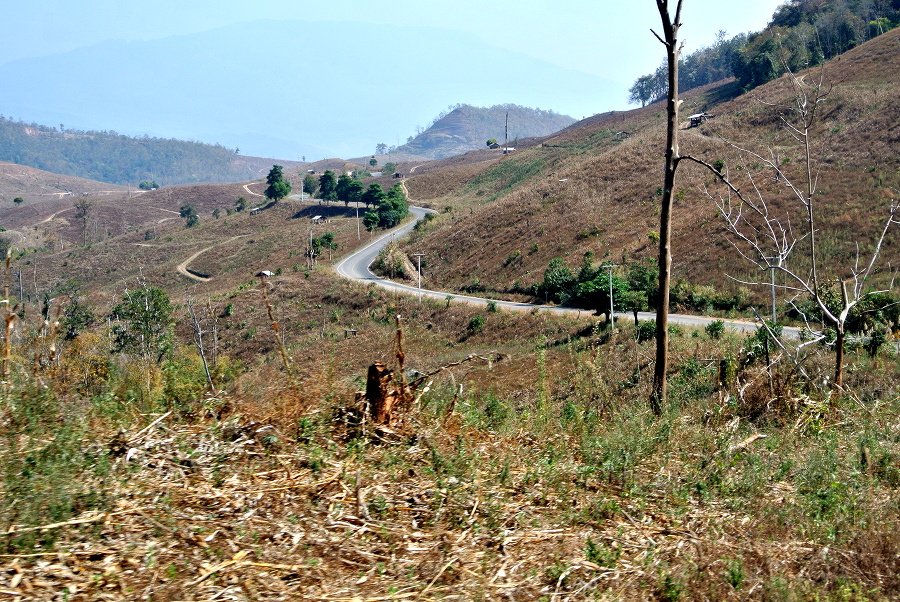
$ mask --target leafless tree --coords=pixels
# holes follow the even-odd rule
[[[202,361],[207,381],[211,391],[216,390],[207,359],[206,345],[204,341],[204,335],[212,334],[215,342],[217,337],[215,319],[209,303],[198,311],[192,298],[186,296],[186,305],[188,313],[190,317],[190,325],[193,336],[193,342],[199,353]],[[214,321],[211,330],[205,324],[210,320]]]
[[[95,203],[86,199],[81,199],[74,202],[74,207],[76,210],[76,218],[82,221],[82,245],[87,246],[87,238],[89,218],[90,209]]]
[[[826,100],[830,91],[823,83],[824,77],[821,73],[817,81],[811,82],[788,71],[788,76],[793,91],[791,103],[785,106],[771,105],[775,111],[780,109],[782,125],[801,148],[803,168],[799,177],[786,173],[773,150],[762,152],[731,144],[742,155],[761,165],[765,172],[774,173],[776,185],[784,188],[804,216],[796,231],[790,219],[790,210],[775,211],[765,197],[768,193],[750,169],[742,169],[746,176],[750,191],[745,193],[724,170],[688,155],[681,158],[702,164],[716,174],[725,187],[725,194],[715,195],[706,188],[705,193],[716,203],[737,252],[761,271],[783,274],[784,283],[776,286],[789,295],[789,303],[794,304],[799,297],[807,297],[813,301],[827,323],[833,327],[836,333],[834,383],[837,387],[843,386],[843,360],[847,321],[851,311],[869,295],[888,292],[893,288],[893,281],[885,290],[873,290],[870,280],[877,270],[879,255],[892,225],[900,225],[900,209],[893,199],[887,208],[883,227],[867,259],[863,258],[858,241],[853,265],[844,268],[842,277],[837,279],[839,301],[835,302],[822,276],[820,252],[817,245],[816,199],[819,178],[818,163],[815,156],[813,132],[818,110]],[[808,254],[808,272],[795,269],[789,260],[798,252]],[[764,286],[766,282],[741,282],[745,284]],[[828,266],[832,272],[840,272],[835,266]]]
[[[656,320],[656,358],[652,391],[650,398],[651,408],[655,414],[660,415],[665,404],[667,395],[666,378],[668,363],[668,329],[669,295],[671,276],[671,214],[676,171],[680,160],[678,138],[679,119],[678,114],[679,103],[678,96],[678,62],[683,46],[678,40],[683,0],[677,0],[674,17],[670,13],[668,0],[657,0],[657,7],[661,18],[663,36],[653,32],[657,39],[666,47],[668,71],[667,120],[667,137],[665,159],[664,181],[660,215],[659,266],[659,297]]]

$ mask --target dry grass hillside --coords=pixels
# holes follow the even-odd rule
[[[0,162],[0,210],[14,206],[13,199],[21,196],[24,200],[24,205],[68,197],[70,200],[85,195],[107,195],[119,194],[126,190],[124,187],[75,177],[56,174],[12,163]]]
[[[600,115],[580,123],[534,147],[520,149],[439,198],[431,198],[441,187],[429,182],[421,195],[437,205],[455,207],[407,245],[408,251],[426,253],[429,287],[441,289],[483,289],[497,296],[539,283],[551,258],[562,257],[576,270],[585,252],[592,251],[598,259],[653,256],[657,250],[652,238],[658,228],[658,192],[661,181],[665,115],[661,104],[628,112]],[[864,249],[882,227],[891,198],[897,198],[898,114],[898,32],[892,32],[860,47],[816,71],[803,75],[808,82],[822,76],[831,91],[813,133],[821,248],[832,271],[828,277],[846,277],[858,241]],[[791,177],[802,177],[802,152],[781,125],[782,107],[790,104],[791,90],[786,77],[734,99],[734,84],[726,83],[692,91],[684,97],[682,116],[704,110],[716,116],[701,127],[689,128],[684,120],[681,136],[682,151],[709,162],[722,159],[733,170],[759,171],[759,162],[736,151],[732,144],[767,154],[771,148]],[[673,247],[675,278],[734,289],[726,274],[746,281],[759,279],[726,241],[723,220],[703,189],[708,186],[716,199],[722,191],[704,169],[683,164],[677,184]],[[777,213],[792,210],[795,228],[804,221],[784,189],[769,174],[759,173],[756,180]],[[899,247],[894,235],[885,250],[886,262],[896,263]],[[418,190],[415,178],[408,184],[413,198]],[[450,172],[447,178],[461,184],[459,172]]]

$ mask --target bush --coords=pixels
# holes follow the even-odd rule
[[[719,339],[723,333],[725,328],[725,324],[723,320],[716,320],[711,322],[705,326],[705,331],[708,336],[713,339]]]
[[[468,324],[467,329],[472,335],[482,330],[486,322],[485,316],[477,315],[472,317]]]
[[[642,342],[654,340],[656,335],[656,323],[649,321],[640,321],[635,330],[635,334],[637,342]]]

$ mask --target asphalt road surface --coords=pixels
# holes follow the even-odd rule
[[[409,207],[416,219],[384,234],[340,261],[335,265],[335,271],[343,277],[365,283],[371,283],[382,288],[403,294],[441,300],[447,300],[479,306],[486,306],[491,301],[499,308],[515,311],[543,311],[567,315],[590,315],[593,311],[584,309],[494,300],[415,287],[385,279],[373,273],[370,267],[382,249],[394,240],[398,240],[409,234],[416,222],[428,213],[437,213],[432,210],[419,207]],[[701,328],[718,319],[709,317],[669,313],[669,322],[689,327]],[[724,320],[727,329],[737,332],[754,332],[758,326],[756,322],[733,320]],[[783,336],[791,338],[799,338],[799,329],[786,326],[783,330]],[[653,312],[639,312],[637,317],[641,320],[655,321],[657,315]],[[614,320],[633,320],[633,314],[617,312]]]

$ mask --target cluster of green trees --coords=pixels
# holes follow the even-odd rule
[[[621,265],[613,265],[610,261],[595,264],[593,251],[584,255],[579,271],[575,272],[560,258],[553,259],[544,274],[543,281],[535,286],[535,295],[560,304],[577,306],[603,313],[609,319],[611,286],[615,311],[632,312],[637,322],[637,312],[656,309],[658,301],[658,264],[655,258],[628,261],[624,259]],[[679,278],[670,289],[670,303],[674,306],[707,314],[716,311],[744,310],[748,308],[749,292],[742,288],[734,293],[725,293],[709,285],[693,285]]]
[[[679,88],[684,90],[694,88],[725,79],[734,75],[733,66],[748,38],[747,34],[740,34],[731,38],[723,31],[719,31],[715,41],[711,46],[702,48],[686,56],[679,61]],[[634,104],[645,105],[665,97],[668,87],[668,67],[665,59],[653,73],[641,76],[635,81],[629,91],[629,101]]]
[[[409,214],[407,199],[401,184],[395,184],[386,193],[380,183],[373,183],[367,188],[358,180],[347,174],[342,174],[336,178],[333,170],[326,170],[317,180],[309,174],[304,178],[304,191],[312,195],[316,194],[325,202],[344,202],[348,207],[350,203],[363,203],[369,210],[363,215],[363,223],[370,232],[376,228],[390,228],[400,223]]]
[[[584,255],[579,271],[575,272],[560,258],[552,259],[542,281],[534,291],[540,296],[559,304],[578,306],[605,314],[608,322],[610,317],[610,287],[616,311],[629,311],[634,313],[637,322],[637,312],[655,307],[658,294],[658,268],[655,260],[650,259],[638,261],[625,262],[623,266],[613,266],[610,261],[595,265],[595,254],[591,250]],[[617,267],[622,269],[614,271]]]
[[[620,265],[612,266],[611,261],[595,264],[593,251],[584,255],[580,268],[576,273],[560,258],[552,259],[542,281],[533,288],[538,297],[563,305],[577,306],[604,314],[609,322],[611,288],[615,312],[633,312],[636,325],[638,321],[637,312],[656,309],[658,301],[658,265],[656,259],[650,258],[638,261],[625,261]],[[888,330],[900,325],[900,300],[889,293],[875,293],[867,296],[849,312],[845,332],[854,335],[866,335],[857,342],[873,355],[886,343]],[[742,288],[733,293],[725,293],[710,285],[693,285],[679,278],[671,287],[669,295],[671,306],[684,310],[696,311],[707,315],[715,311],[746,310],[750,307],[749,290]],[[787,319],[825,321],[822,312],[813,299],[805,299],[786,307],[784,314]],[[834,286],[821,292],[834,313],[842,309],[841,292]],[[833,331],[825,341],[828,345],[834,342],[835,335]]]
[[[371,204],[372,209],[368,210],[363,217],[363,223],[367,230],[371,231],[377,228],[390,228],[399,224],[409,213],[407,199],[401,184],[395,184],[385,193],[379,183],[372,183],[363,195],[362,200],[368,208]]]
[[[7,161],[55,173],[123,185],[146,182],[152,186],[157,182],[169,183],[242,181],[251,177],[247,170],[235,164],[235,150],[215,145],[171,139],[144,137],[137,138],[121,135],[113,131],[84,131],[52,127],[14,120],[0,115],[0,160]]]
[[[893,0],[840,0],[829,2],[818,0],[788,0],[777,9],[765,31],[749,34],[739,34],[729,39],[724,32],[719,32],[715,43],[679,58],[679,88],[683,91],[734,76],[743,88],[750,89],[777,78],[788,69],[795,71],[819,64],[899,25],[900,21],[900,3]],[[667,65],[664,60],[654,73],[639,77],[629,90],[629,102],[644,105],[662,99],[667,93]]]

